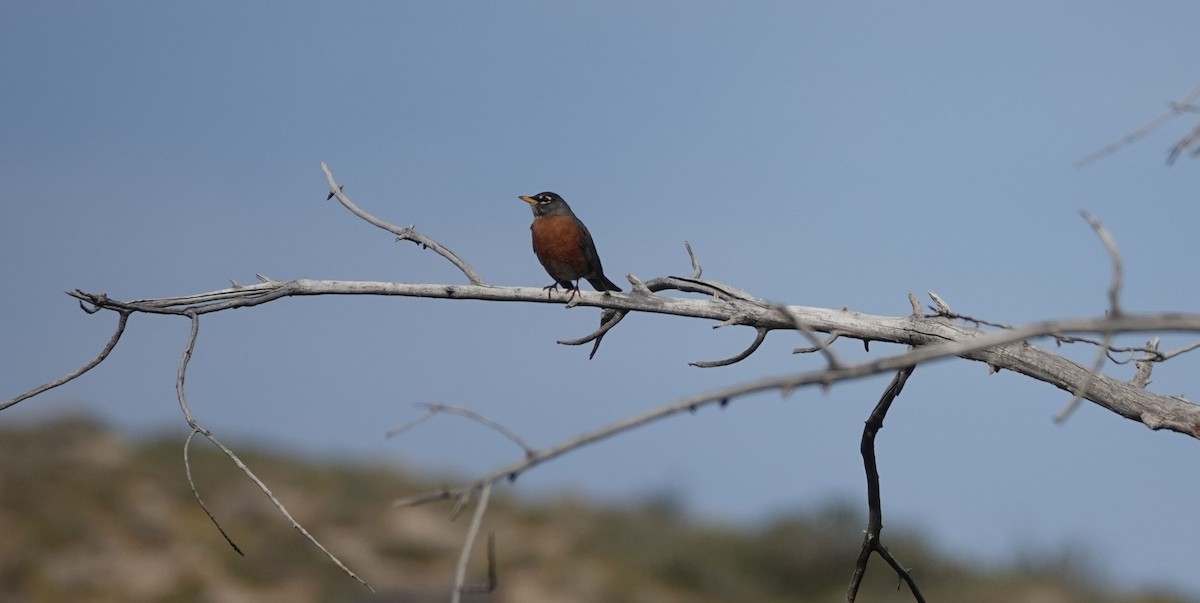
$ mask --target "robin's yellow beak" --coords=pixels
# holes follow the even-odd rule
[[[523,201],[532,205],[536,205],[538,202],[537,200],[529,196],[519,196],[519,198]]]

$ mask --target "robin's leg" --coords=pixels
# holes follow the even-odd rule
[[[567,284],[567,289],[569,293],[568,302],[572,301],[574,299],[580,295],[579,282],[578,278],[575,282]]]
[[[543,290],[547,292],[547,298],[550,299],[552,291],[558,291],[558,283],[557,281],[553,283],[544,287],[543,286]]]

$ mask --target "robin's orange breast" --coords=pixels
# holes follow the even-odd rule
[[[534,220],[531,227],[534,252],[543,266],[551,277],[558,281],[573,281],[589,274],[593,271],[583,247],[584,240],[582,230],[576,218],[568,215],[557,215],[538,218]]]

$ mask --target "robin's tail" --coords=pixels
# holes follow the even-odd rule
[[[598,291],[613,291],[620,292],[623,290],[601,273],[594,277],[588,277],[587,279],[594,289]]]

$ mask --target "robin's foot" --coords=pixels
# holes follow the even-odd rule
[[[572,286],[568,287],[568,303],[580,296],[579,281],[577,280]]]

